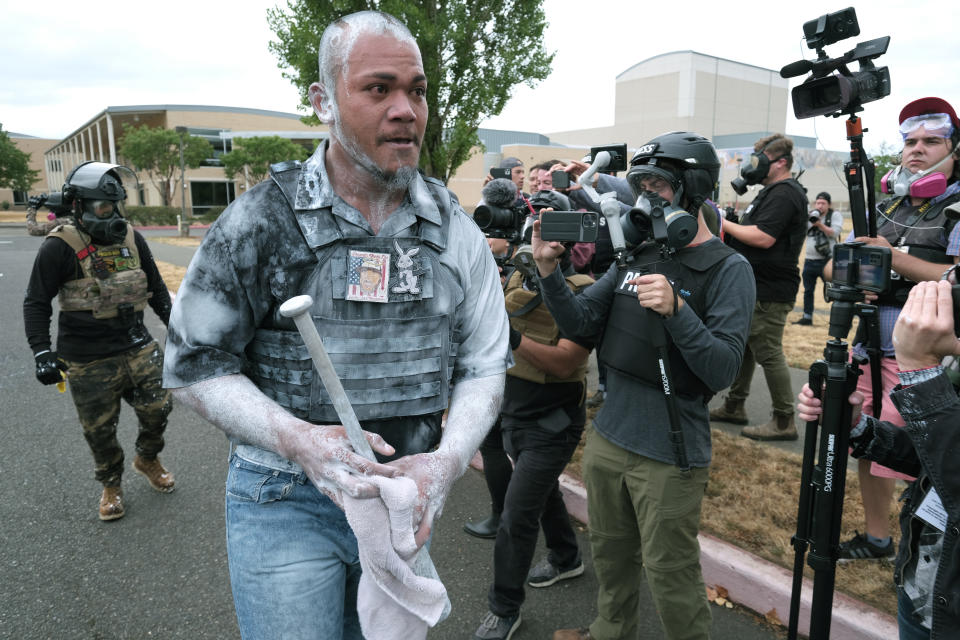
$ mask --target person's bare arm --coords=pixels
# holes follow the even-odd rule
[[[561,338],[556,345],[549,345],[543,344],[524,336],[515,352],[526,359],[536,368],[548,374],[558,378],[567,378],[580,366],[586,361],[589,355],[589,350],[570,340]]]
[[[341,425],[315,425],[297,418],[264,394],[244,375],[235,374],[205,380],[173,390],[174,396],[234,439],[274,452],[298,464],[317,487],[342,507],[341,490],[356,498],[372,497],[378,494],[377,486],[363,480],[363,476],[375,474],[392,477],[399,473],[394,467],[368,460],[354,452]],[[391,455],[395,450],[378,435],[364,432],[371,446],[379,454]]]

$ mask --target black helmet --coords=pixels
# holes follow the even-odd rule
[[[641,191],[640,182],[644,177],[655,176],[669,181],[676,196],[677,204],[683,204],[694,215],[704,200],[713,194],[719,178],[720,161],[715,149],[709,140],[693,132],[671,132],[656,137],[635,151],[626,178],[637,197]]]
[[[67,203],[77,199],[90,200],[102,200],[121,201],[126,199],[126,193],[118,169],[128,169],[119,165],[90,161],[81,164],[71,170],[66,179],[63,189],[63,201]]]
[[[532,195],[529,200],[531,206],[538,212],[542,209],[548,207],[552,208],[556,211],[567,211],[571,209],[570,200],[562,193],[552,190],[541,190]]]

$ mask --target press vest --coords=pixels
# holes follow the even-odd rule
[[[911,211],[910,215],[898,215],[905,198],[901,197],[890,198],[880,203],[877,208],[885,214],[878,224],[877,234],[887,239],[895,250],[904,250],[911,255],[928,262],[947,264],[953,264],[953,257],[946,255],[947,240],[956,221],[948,218],[945,212],[946,207],[960,200],[960,193],[948,197],[934,204],[927,200],[914,210],[908,206],[904,212]],[[904,305],[914,282],[891,270],[891,288],[879,296],[878,304],[899,307]]]
[[[316,262],[286,296],[310,294],[315,302],[310,311],[350,402],[364,429],[382,434],[397,450],[396,456],[425,451],[439,441],[441,416],[448,403],[450,385],[459,339],[454,314],[465,293],[451,271],[440,264],[439,257],[445,248],[454,202],[444,186],[431,178],[424,178],[440,212],[441,225],[420,219],[416,235],[408,237],[342,237],[329,207],[300,211],[294,206],[301,163],[284,163],[271,167],[271,178],[282,192],[308,246],[313,250]],[[298,417],[316,423],[340,423],[332,402],[314,369],[308,351],[290,319],[280,316],[277,304],[265,328],[258,329],[247,348],[248,376],[266,395]],[[291,283],[276,283],[279,289]]]
[[[511,327],[528,338],[542,344],[554,346],[559,342],[559,329],[543,301],[528,312],[518,316],[510,316]],[[582,381],[586,375],[587,365],[586,360],[567,378],[558,378],[540,370],[518,352],[514,351],[515,365],[506,371],[508,375],[540,384],[545,384]],[[527,306],[539,293],[522,288],[523,276],[515,271],[508,281],[504,293],[506,308],[510,315]],[[566,278],[569,287],[576,292],[593,283],[593,279],[586,275],[574,274]]]
[[[736,251],[721,242],[711,242],[709,246],[700,246],[681,249],[668,261],[660,261],[658,247],[653,243],[647,243],[637,255],[633,265],[618,270],[617,286],[605,330],[599,357],[601,363],[650,386],[661,387],[662,379],[658,364],[657,348],[648,338],[661,327],[653,327],[651,323],[662,323],[661,317],[637,303],[636,287],[626,283],[641,274],[661,273],[670,280],[675,290],[699,317],[704,317],[706,310],[706,294],[723,261]],[[669,333],[665,331],[671,375],[670,383],[679,396],[708,399],[715,393],[691,371],[682,355],[669,338]]]
[[[75,225],[61,225],[50,232],[49,236],[59,238],[68,244],[77,256],[84,277],[62,284],[58,298],[61,311],[91,311],[95,319],[117,318],[120,305],[130,304],[133,312],[143,311],[152,294],[148,289],[147,275],[142,269],[132,227],[128,222],[126,235],[121,245],[95,245],[86,243]],[[98,259],[105,263],[105,277],[98,276],[93,262]]]

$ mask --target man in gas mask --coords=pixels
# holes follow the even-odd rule
[[[917,282],[936,280],[957,262],[960,251],[960,226],[946,209],[960,200],[960,164],[957,147],[960,140],[960,122],[952,106],[941,98],[929,97],[911,102],[902,109],[899,118],[903,147],[900,165],[883,177],[880,189],[891,196],[877,205],[877,237],[856,237],[859,242],[891,248],[891,288],[877,299],[880,335],[882,397],[880,419],[902,427],[905,423],[888,396],[898,382],[895,346],[892,340],[893,328],[910,291]],[[890,559],[896,552],[890,533],[889,516],[896,479],[913,479],[877,463],[862,459],[857,464],[865,516],[865,531],[842,543],[839,550],[839,561]],[[874,415],[874,404],[870,364],[862,365],[857,388],[864,396],[864,412]],[[865,339],[859,332],[854,339],[854,353],[867,357]],[[828,263],[824,274],[829,278],[832,273],[832,263]]]
[[[780,133],[756,141],[755,151],[741,169],[741,177],[731,184],[742,194],[748,185],[762,183],[763,187],[746,210],[739,223],[726,221],[723,226],[729,245],[747,258],[753,269],[756,286],[756,300],[747,347],[741,369],[722,406],[710,412],[710,419],[740,424],[748,423],[744,407],[757,363],[763,368],[772,403],[772,419],[764,425],[744,427],[741,435],[760,440],[795,440],[798,436],[794,420],[793,397],[789,371],[783,351],[782,340],[788,312],[792,310],[800,284],[798,261],[806,233],[808,203],[805,190],[791,175],[793,142]]]
[[[174,476],[165,469],[157,457],[164,445],[163,435],[172,406],[170,395],[161,385],[162,353],[143,323],[143,311],[148,303],[165,325],[168,321],[172,302],[145,240],[123,217],[123,201],[127,195],[121,180],[121,171],[132,173],[126,167],[89,161],[71,171],[63,188],[62,203],[72,211],[73,219],[52,230],[38,250],[23,304],[25,331],[36,362],[36,376],[45,386],[61,382],[66,377],[95,465],[95,478],[104,485],[98,509],[100,520],[115,520],[125,514],[121,481],[124,453],[116,437],[121,398],[135,409],[140,425],[132,468],[146,477],[153,488],[164,493],[174,490]],[[57,352],[53,352],[49,330],[53,297],[59,297]]]
[[[605,336],[597,358],[607,366],[607,397],[588,434],[583,457],[583,468],[590,507],[590,541],[598,583],[598,616],[588,628],[558,630],[554,640],[615,639],[636,637],[639,626],[637,604],[643,571],[667,638],[708,639],[711,618],[700,567],[697,535],[711,455],[707,401],[714,392],[727,386],[739,370],[755,297],[748,262],[711,233],[699,208],[715,188],[720,163],[711,142],[694,133],[676,132],[659,136],[637,150],[627,175],[639,206],[620,219],[626,241],[632,246],[597,282],[575,297],[558,268],[563,245],[541,240],[539,222],[535,223],[532,243],[541,292],[560,330],[572,335],[588,335],[602,328]],[[666,344],[658,351],[649,337],[662,333]]]

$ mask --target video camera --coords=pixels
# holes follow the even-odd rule
[[[59,190],[48,194],[42,194],[31,196],[28,200],[28,204],[31,208],[38,209],[43,205],[52,213],[58,217],[66,215],[71,212],[70,207],[63,203],[62,194]]]
[[[854,49],[837,58],[829,58],[824,51],[824,47],[844,39],[858,35],[860,31],[855,9],[849,8],[822,16],[803,24],[804,36],[809,48],[817,50],[818,57],[815,61],[801,60],[786,65],[779,71],[782,78],[791,78],[810,72],[810,77],[791,91],[795,116],[800,119],[822,115],[839,116],[844,114],[851,115],[863,109],[863,104],[889,96],[891,89],[888,67],[876,67],[872,61],[886,52],[891,37],[886,36],[865,42],[858,43]],[[859,62],[859,71],[851,72],[846,65],[855,62]]]

